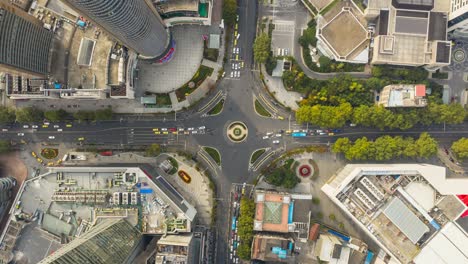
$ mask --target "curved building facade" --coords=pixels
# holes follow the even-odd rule
[[[161,19],[153,7],[149,7],[147,0],[64,0],[68,4],[112,35],[123,44],[129,48],[134,50],[145,58],[154,58],[159,57],[165,53],[170,42],[169,34],[164,25]]]

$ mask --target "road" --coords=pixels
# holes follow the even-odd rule
[[[450,126],[436,125],[429,127],[417,127],[407,131],[382,131],[370,128],[354,127],[345,127],[341,133],[334,136],[311,136],[303,138],[294,138],[283,135],[280,139],[280,144],[273,144],[271,139],[262,139],[267,132],[277,132],[290,129],[304,129],[305,127],[294,122],[294,116],[290,121],[286,111],[275,106],[277,112],[286,119],[282,120],[262,117],[256,114],[254,108],[254,97],[261,93],[269,100],[273,100],[259,84],[253,64],[253,53],[252,49],[256,28],[257,1],[239,0],[239,17],[238,32],[240,36],[237,43],[239,59],[230,59],[225,66],[228,72],[234,64],[244,62],[244,67],[239,69],[240,76],[231,78],[228,73],[216,89],[226,95],[224,109],[219,115],[208,117],[204,115],[208,110],[196,113],[196,110],[154,118],[148,117],[124,117],[120,120],[91,123],[72,123],[72,127],[67,127],[65,123],[50,124],[46,129],[39,123],[37,131],[33,131],[32,124],[28,124],[29,128],[23,128],[24,124],[15,124],[0,133],[0,139],[23,140],[27,142],[41,142],[52,144],[63,142],[76,144],[77,148],[80,144],[112,147],[143,146],[154,143],[165,144],[196,152],[201,146],[210,146],[218,149],[221,155],[222,167],[215,169],[215,180],[218,193],[218,207],[216,228],[218,232],[217,245],[217,263],[223,263],[228,255],[227,249],[229,220],[225,213],[225,208],[229,208],[229,191],[233,183],[250,182],[257,172],[249,170],[250,155],[258,148],[271,148],[271,151],[277,151],[279,155],[282,151],[307,144],[331,144],[339,137],[347,136],[353,139],[364,136],[371,139],[386,134],[393,135],[414,136],[427,131],[443,144],[447,145],[463,136],[468,137],[468,123]],[[248,136],[243,143],[232,143],[226,135],[226,128],[232,121],[241,121],[248,126]],[[308,72],[306,67],[302,67],[309,77],[320,79],[329,77],[331,75]],[[183,128],[184,133],[174,134],[170,133],[169,128]],[[233,58],[233,41],[228,48],[230,58]],[[200,109],[211,99],[203,99]],[[154,134],[153,128],[158,128],[159,135]],[[310,125],[309,129],[319,129]],[[163,129],[168,129],[166,136]],[[296,47],[295,52],[301,51]],[[205,129],[198,129],[204,125]],[[25,133],[19,137],[18,133]],[[81,142],[78,138],[85,138]]]

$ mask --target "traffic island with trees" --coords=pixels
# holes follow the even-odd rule
[[[253,238],[253,231],[255,208],[255,204],[253,199],[250,199],[244,196],[240,201],[240,215],[238,221],[238,232],[239,240],[243,242],[238,246],[237,251],[238,256],[243,260],[250,260],[251,256],[251,246]]]
[[[338,138],[332,147],[332,151],[336,153],[343,153],[346,159],[351,160],[364,160],[385,161],[400,158],[409,158],[413,159],[418,158],[429,158],[437,153],[438,145],[436,140],[431,137],[428,133],[422,133],[416,141],[410,137],[405,137],[397,136],[393,137],[387,135],[379,137],[373,141],[369,140],[365,137],[360,138],[352,142],[348,137]]]
[[[452,143],[451,149],[453,152],[457,157],[457,158],[464,159],[468,158],[468,138],[463,137],[463,138],[460,139]]]
[[[270,167],[266,169],[263,174],[265,175],[265,181],[270,184],[288,189],[295,187],[301,180],[296,176],[296,168],[299,164],[293,159],[291,158],[279,163],[279,165],[274,164]]]

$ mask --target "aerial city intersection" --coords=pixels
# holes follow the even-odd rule
[[[468,54],[468,4],[458,0],[276,0],[266,1],[244,0],[0,0],[0,263],[194,263],[413,263],[468,264],[468,124],[466,120]]]

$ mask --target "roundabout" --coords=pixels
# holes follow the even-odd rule
[[[248,128],[243,122],[237,121],[234,122],[230,123],[227,128],[227,135],[230,141],[237,143],[243,142],[247,137],[248,135]]]

